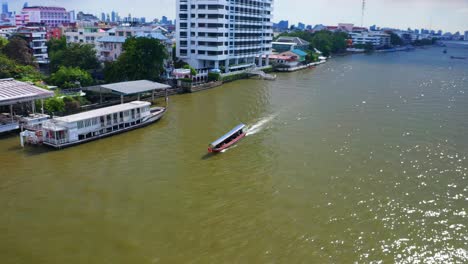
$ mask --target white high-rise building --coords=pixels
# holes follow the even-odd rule
[[[223,68],[227,71],[250,67],[253,63],[260,67],[268,63],[268,57],[271,52],[273,34],[272,21],[273,0],[177,0],[177,57],[188,63],[196,69],[218,69]],[[261,59],[266,56],[266,60]]]

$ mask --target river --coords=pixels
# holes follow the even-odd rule
[[[145,128],[105,139],[58,151],[43,147],[20,149],[18,136],[3,136],[0,140],[0,258],[2,263],[301,263],[399,262],[403,263],[468,262],[468,159],[468,60],[450,60],[451,55],[468,56],[468,48],[449,47],[445,56],[440,48],[419,49],[409,52],[338,57],[317,68],[279,75],[276,81],[246,80],[236,81],[208,91],[171,97],[169,113],[160,122]],[[226,152],[218,155],[207,155],[207,144],[242,122],[249,126],[248,136]]]

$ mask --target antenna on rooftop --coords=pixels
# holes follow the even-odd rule
[[[361,27],[365,26],[363,25],[364,21],[365,10],[366,6],[366,0],[362,0],[362,8],[361,23]]]

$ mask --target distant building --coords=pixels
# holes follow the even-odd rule
[[[62,33],[63,33],[61,28],[49,28],[51,29],[47,29],[47,40],[54,39],[58,39],[62,37]]]
[[[100,20],[97,17],[92,14],[87,14],[80,11],[81,12],[78,12],[76,16],[76,20],[81,21],[93,21],[97,22]]]
[[[30,7],[24,7],[19,15],[18,13],[15,18],[17,26],[23,26],[29,23],[33,23],[42,24],[48,27],[56,27],[63,24],[70,24],[70,15],[65,8],[59,7],[34,6]]]
[[[69,28],[65,29],[64,35],[66,39],[67,43],[73,43],[92,44],[96,49],[96,51],[99,55],[99,51],[97,49],[99,45],[98,39],[105,36],[109,35],[108,31],[97,27],[91,26],[93,27],[89,27],[83,26],[85,27],[77,27]]]
[[[35,60],[40,64],[45,64],[49,63],[47,48],[46,44],[47,40],[47,32],[45,27],[21,27],[17,30],[16,34],[23,36],[29,44],[29,45],[33,52],[33,56],[37,59]]]
[[[116,19],[117,15],[115,11],[112,11],[111,14],[111,22],[116,22]]]
[[[162,18],[160,22],[162,23],[160,24],[165,24],[163,25],[168,24],[168,18],[166,16],[162,16]]]
[[[9,16],[9,11],[8,2],[3,2],[2,5],[2,13],[0,14],[8,14]]]
[[[350,23],[339,23],[338,26],[339,29],[344,30],[342,31],[352,32],[354,28],[354,24]]]
[[[101,13],[101,20],[102,22],[106,21],[106,17],[105,13]]]
[[[464,38],[465,41],[468,41],[468,31],[465,31]]]
[[[300,22],[299,21],[297,28],[297,29],[301,30],[305,30],[306,25]]]
[[[312,31],[316,32],[320,31],[328,29],[326,28],[328,27],[322,24],[318,24],[316,25],[312,28]]]
[[[278,23],[278,28],[282,30],[288,30],[289,28],[289,21],[287,20],[283,20]]]
[[[287,51],[291,51],[296,49],[304,50],[308,50],[310,45],[310,43],[298,37],[281,37],[276,40],[276,41],[272,43],[272,46],[275,51],[279,53]]]
[[[279,55],[284,56],[293,57],[291,58],[296,58],[296,61],[299,62],[304,62],[306,59],[307,53],[304,52],[300,50],[292,50],[290,51],[286,51],[279,54]]]
[[[157,39],[166,47],[166,51],[171,59],[172,57],[172,41],[165,36],[162,32],[159,27],[154,28],[146,27],[119,27],[108,31],[109,36],[101,37],[97,39],[98,47],[96,48],[99,52],[98,56],[101,61],[114,61],[121,55],[122,51],[122,46],[125,42],[127,38],[132,36],[150,38]]]
[[[188,63],[196,69],[219,69],[224,68],[228,71],[245,69],[253,65],[264,66],[262,56],[271,54],[273,31],[271,22],[274,0],[251,1],[201,0],[193,0],[189,2],[185,0],[176,0],[177,32],[177,57]]]
[[[126,40],[126,37],[112,36],[106,36],[98,39],[97,41],[99,44],[99,52],[98,56],[99,60],[103,62],[110,61],[115,61],[121,54],[123,49],[122,47]]]
[[[352,32],[348,34],[351,36],[353,45],[360,44],[366,44],[370,43],[371,44],[375,47],[389,46],[391,44],[390,39],[390,35],[382,32],[368,32],[356,33]]]

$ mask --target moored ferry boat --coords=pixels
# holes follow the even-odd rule
[[[62,117],[57,117],[43,122],[41,128],[34,130],[28,130],[24,131],[20,134],[21,140],[21,145],[28,144],[43,144],[59,149],[113,135],[145,126],[155,122],[162,118],[166,111],[166,107],[160,107],[150,108],[151,104],[148,102],[138,101],[134,101],[129,103],[117,105]]]
[[[218,153],[232,146],[240,140],[246,136],[246,132],[244,132],[244,130],[246,126],[244,124],[240,124],[229,132],[209,145],[208,150],[208,152],[213,153]]]

